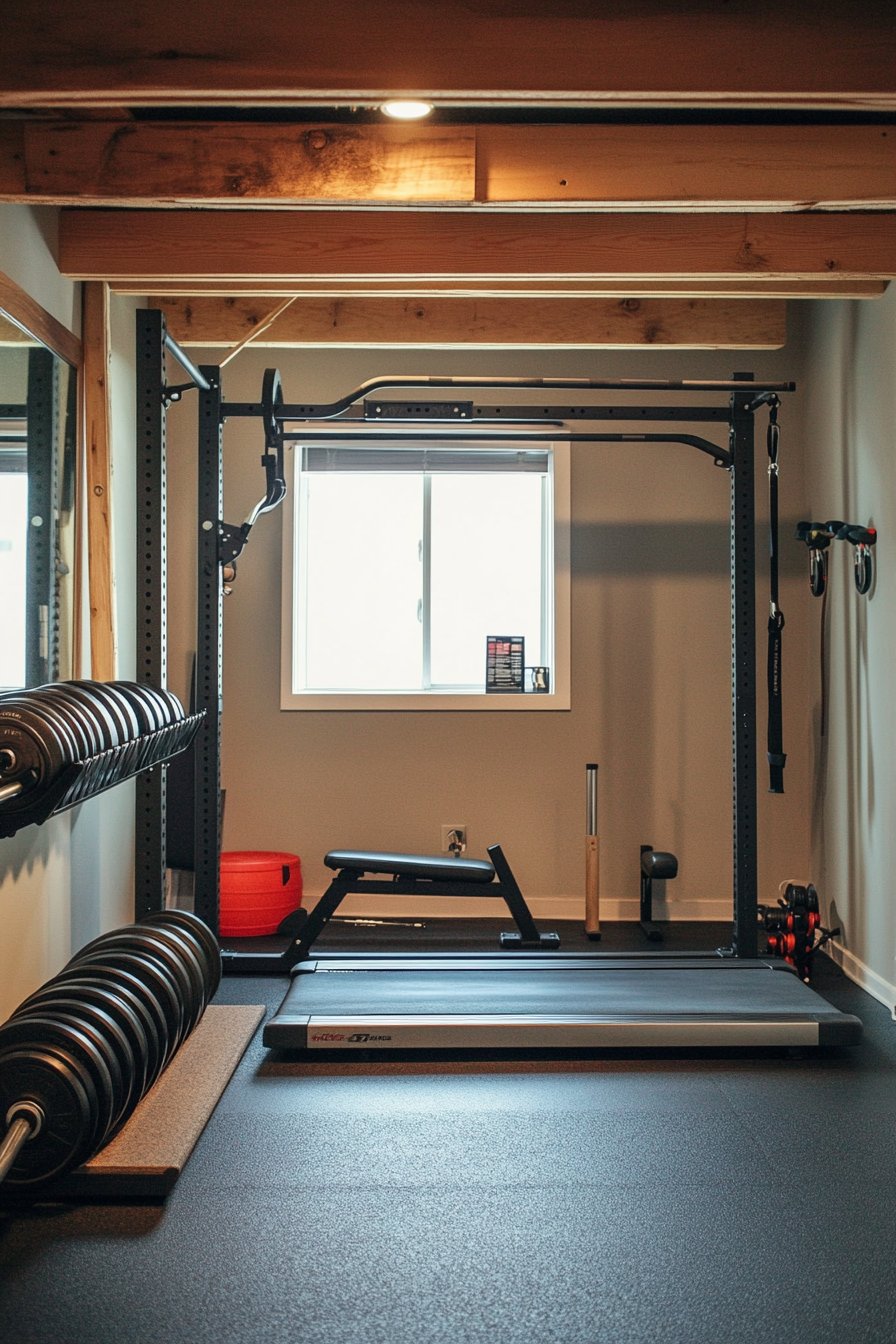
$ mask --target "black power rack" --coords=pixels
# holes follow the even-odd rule
[[[194,831],[195,910],[217,934],[219,911],[220,787],[223,567],[240,553],[251,524],[236,529],[223,521],[223,428],[227,418],[260,418],[265,431],[268,490],[252,519],[282,500],[282,448],[285,441],[374,443],[403,437],[402,426],[409,426],[415,441],[575,443],[678,443],[695,448],[730,474],[730,491],[734,870],[731,956],[753,960],[758,954],[756,603],[755,566],[754,416],[772,395],[796,391],[794,382],[755,382],[751,373],[735,373],[731,380],[609,380],[576,378],[384,377],[371,380],[329,404],[285,404],[277,371],[268,370],[260,402],[227,403],[218,366],[195,366],[167,333],[163,312],[143,309],[137,313],[138,549],[138,679],[165,686],[167,667],[165,452],[167,407],[189,388],[199,393],[198,476],[198,609],[195,711],[206,713],[195,742]],[[135,904],[138,917],[163,907],[166,858],[166,777],[162,768],[138,781]],[[596,392],[717,393],[727,398],[723,406],[546,404],[548,393],[574,392],[584,396]],[[610,422],[708,423],[727,427],[727,448],[695,434],[676,432],[599,432],[569,427],[574,424]],[[538,390],[546,398],[533,405],[477,405],[473,401],[421,399],[441,389]],[[171,387],[166,382],[166,350],[173,353],[194,381]],[[280,973],[279,955],[246,954],[253,970]],[[420,389],[417,400],[377,399],[379,389]]]

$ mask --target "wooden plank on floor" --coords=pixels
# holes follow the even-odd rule
[[[845,6],[841,0],[740,0],[736,3],[684,6],[675,0],[647,0],[624,5],[606,0],[530,0],[524,5],[500,1],[473,5],[464,0],[343,0],[336,5],[257,6],[224,5],[208,0],[156,0],[152,7],[122,6],[118,0],[33,0],[4,14],[4,74],[0,105],[36,107],[232,104],[367,105],[398,94],[443,98],[462,105],[482,102],[604,106],[889,107],[896,105],[896,33],[888,0]]]
[[[329,276],[435,278],[505,276],[650,279],[812,279],[833,278],[887,280],[896,276],[896,228],[890,214],[551,214],[470,215],[439,212],[221,211],[65,210],[60,215],[60,268],[73,279],[291,279]]]
[[[504,348],[548,346],[634,348],[650,345],[677,348],[727,349],[780,348],[786,341],[786,304],[779,300],[627,299],[473,299],[439,298],[423,300],[374,299],[298,299],[253,343],[262,346],[443,346]],[[231,347],[251,334],[269,313],[268,297],[227,299],[165,297],[151,299],[151,306],[164,310],[168,329],[180,344]]]

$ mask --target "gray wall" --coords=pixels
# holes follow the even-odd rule
[[[830,919],[843,926],[843,965],[860,983],[892,1007],[896,1002],[896,909],[892,893],[896,845],[894,818],[896,806],[896,720],[893,695],[896,637],[893,612],[896,601],[896,462],[894,436],[896,421],[896,288],[874,303],[846,302],[812,305],[806,374],[808,502],[813,519],[843,518],[879,529],[877,583],[866,598],[858,597],[852,581],[852,549],[838,542],[833,549],[829,587],[827,652],[830,685],[826,735],[820,736],[820,677],[817,657],[812,659],[812,857]],[[813,604],[811,648],[817,648],[821,602]]]
[[[234,594],[225,601],[224,784],[227,790],[224,847],[291,850],[302,856],[307,890],[318,895],[327,879],[321,856],[336,845],[437,851],[442,822],[466,822],[472,855],[499,840],[537,908],[578,916],[583,900],[584,764],[594,758],[601,766],[602,883],[608,917],[634,914],[639,843],[647,841],[679,853],[682,876],[668,890],[680,917],[727,917],[731,891],[730,672],[727,554],[728,477],[687,447],[579,447],[573,450],[572,710],[568,713],[280,712],[279,706],[281,515],[262,518],[241,561]],[[257,399],[265,365],[280,365],[287,400],[328,400],[376,373],[481,373],[626,377],[729,377],[735,368],[752,368],[759,377],[799,377],[799,313],[793,314],[794,339],[783,352],[537,352],[246,350],[223,373],[229,399]],[[785,546],[785,576],[788,793],[783,799],[760,792],[762,898],[772,899],[780,880],[808,870],[807,604],[798,549]],[[171,626],[171,675],[173,688],[186,693],[194,617],[195,404],[183,403],[169,418]],[[261,492],[260,434],[252,422],[233,420],[225,428],[226,519],[238,522]],[[782,480],[785,537],[804,508],[799,397],[785,403]],[[765,488],[764,415],[757,441],[757,493],[763,511]],[[764,632],[768,601],[761,591],[757,611]],[[191,352],[202,362],[215,363],[216,352]]]

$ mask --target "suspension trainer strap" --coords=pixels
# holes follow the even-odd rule
[[[779,603],[778,516],[778,461],[779,427],[777,421],[779,399],[772,395],[769,399],[769,421],[767,434],[769,497],[769,578],[768,661],[767,666],[768,698],[767,756],[769,767],[769,792],[780,794],[784,792],[783,774],[786,758],[783,747],[782,686],[782,634],[785,622]]]

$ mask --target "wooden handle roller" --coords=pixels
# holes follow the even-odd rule
[[[597,783],[598,765],[589,763],[586,767],[586,875],[585,898],[585,932],[589,939],[596,941],[600,939],[600,909],[599,840],[597,832]]]

